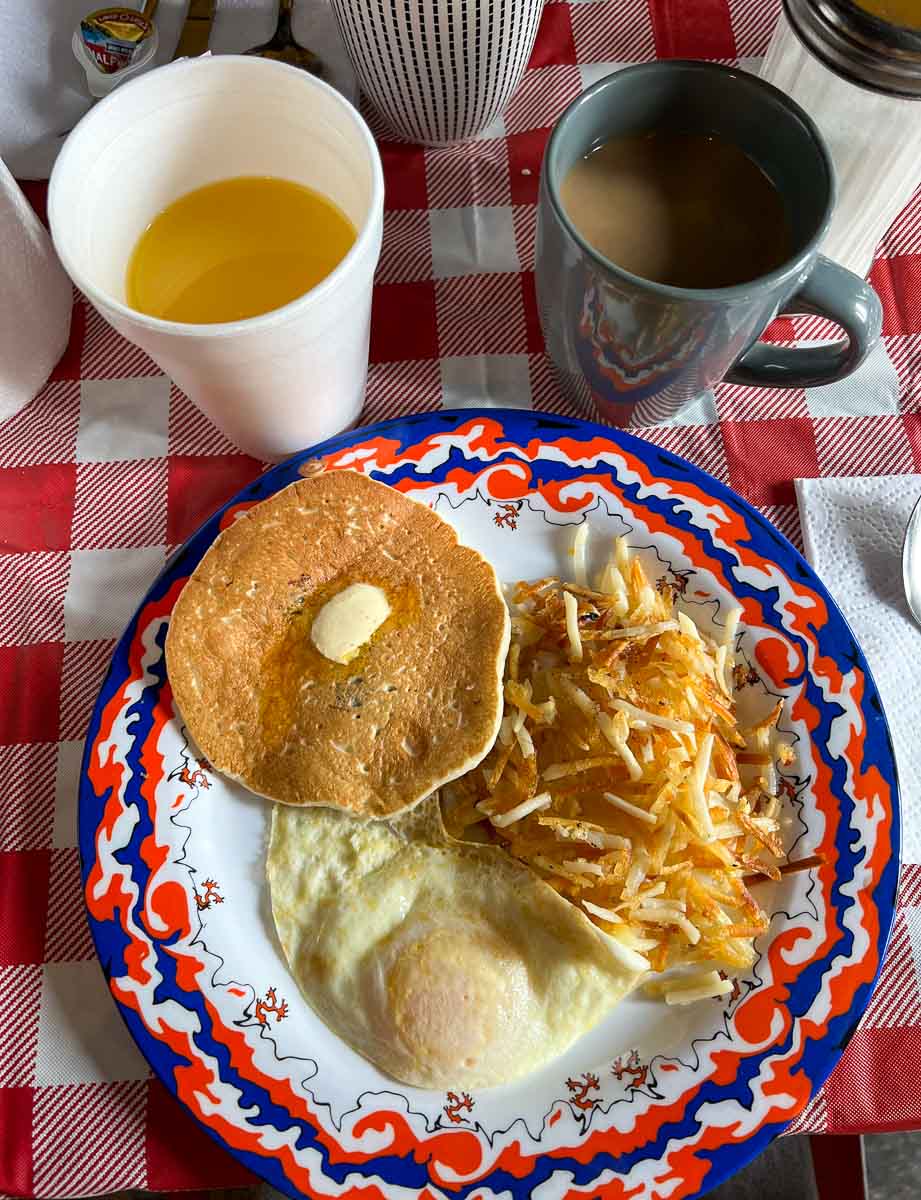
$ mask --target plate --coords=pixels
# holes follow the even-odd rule
[[[652,444],[600,426],[533,413],[489,409],[425,414],[345,433],[267,472],[220,509],[171,559],[121,638],[91,719],[80,787],[80,844],[89,921],[110,990],[137,1044],[159,1077],[215,1138],[269,1184],[293,1196],[514,1198],[689,1197],[715,1186],[751,1159],[807,1105],[840,1056],[871,996],[893,917],[898,870],[898,803],[892,750],[878,694],[855,638],[822,585],[796,550],[754,509],[709,475]],[[762,682],[749,684],[747,704],[785,699],[781,725],[796,754],[782,781],[788,799],[786,841],[791,858],[821,853],[828,865],[762,887],[761,902],[773,916],[753,969],[729,997],[674,1010],[640,995],[629,998],[562,1056],[518,1083],[474,1093],[434,1092],[399,1086],[338,1040],[311,1011],[287,969],[273,928],[264,870],[269,805],[210,770],[173,712],[162,652],[170,613],[184,582],[217,534],[250,507],[298,478],[339,469],[359,469],[434,507],[510,581],[566,570],[574,524],[588,519],[598,563],[615,535],[625,533],[655,576],[677,584],[696,619],[714,629],[736,601],[745,609],[737,646]]]

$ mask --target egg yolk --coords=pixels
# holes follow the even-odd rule
[[[404,946],[387,977],[390,1015],[406,1051],[416,1062],[424,1062],[445,1070],[476,1067],[495,1045],[506,1047],[514,1040],[516,1025],[526,1017],[527,973],[524,964],[504,943],[484,929],[464,930],[442,928]]]

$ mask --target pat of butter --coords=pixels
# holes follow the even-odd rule
[[[359,582],[351,584],[325,603],[313,621],[310,634],[313,644],[322,655],[332,661],[345,664],[356,657],[362,647],[387,618],[391,611],[385,592],[377,586]]]

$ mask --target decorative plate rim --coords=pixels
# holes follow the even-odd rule
[[[875,732],[886,743],[881,755],[889,775],[889,855],[873,880],[872,897],[877,919],[877,933],[863,954],[845,959],[849,964],[877,954],[872,978],[856,985],[850,1015],[857,1013],[834,1042],[827,1023],[845,1017],[843,1012],[830,1012],[823,1035],[813,1041],[813,1051],[823,1051],[808,1073],[811,1100],[837,1064],[866,1009],[881,973],[895,915],[901,841],[901,810],[898,778],[888,726],[872,673],[849,624],[825,586],[795,546],[750,503],[718,479],[674,452],[621,430],[578,419],[520,409],[464,408],[412,414],[349,430],[306,449],[257,476],[206,518],[168,559],[138,605],[117,644],[92,710],[80,770],[78,821],[81,874],[90,929],[100,966],[112,991],[102,924],[89,909],[88,880],[96,857],[95,838],[100,822],[90,802],[98,809],[101,800],[89,781],[92,753],[96,745],[106,696],[112,693],[118,667],[136,635],[139,618],[168,578],[175,575],[189,549],[212,526],[216,536],[227,513],[248,502],[246,494],[258,491],[260,500],[289,484],[292,471],[311,459],[330,456],[401,428],[411,429],[416,440],[461,429],[464,425],[484,421],[498,424],[508,444],[520,447],[536,440],[542,447],[567,434],[602,440],[649,466],[654,457],[757,526],[775,544],[801,579],[821,600],[853,641],[853,656],[847,660],[865,677],[869,704],[875,699]],[[182,1100],[170,1064],[160,1058],[153,1046],[146,1047],[129,1009],[113,994],[118,1011],[154,1073],[209,1135],[247,1168],[296,1199],[303,1194],[277,1167],[278,1160],[235,1146]],[[706,1147],[710,1167],[698,1184],[709,1189],[729,1178],[783,1131],[802,1109],[802,1105],[789,1119],[763,1123],[747,1138]],[[491,1167],[484,1181],[450,1183],[428,1179],[421,1194],[494,1197]],[[566,1195],[615,1194],[598,1176],[578,1184],[572,1174]],[[505,1172],[503,1190],[514,1196],[530,1194],[526,1176],[520,1180]],[[386,1180],[362,1177],[357,1186],[380,1190]],[[760,1063],[776,1046],[771,1042],[751,1057]],[[609,463],[595,466],[617,482],[617,473]],[[540,1146],[531,1156],[535,1164],[550,1154]],[[590,1135],[590,1123],[582,1125],[582,1141]],[[671,1142],[663,1133],[660,1156]],[[445,1131],[449,1135],[465,1132],[461,1128]],[[674,1195],[697,1195],[675,1189]],[[791,1029],[803,1018],[791,1018]],[[674,477],[662,479],[667,487]]]

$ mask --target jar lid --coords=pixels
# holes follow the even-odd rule
[[[910,4],[903,0],[783,0],[787,19],[802,43],[830,69],[856,85],[892,96],[921,100],[921,15],[916,4]]]

